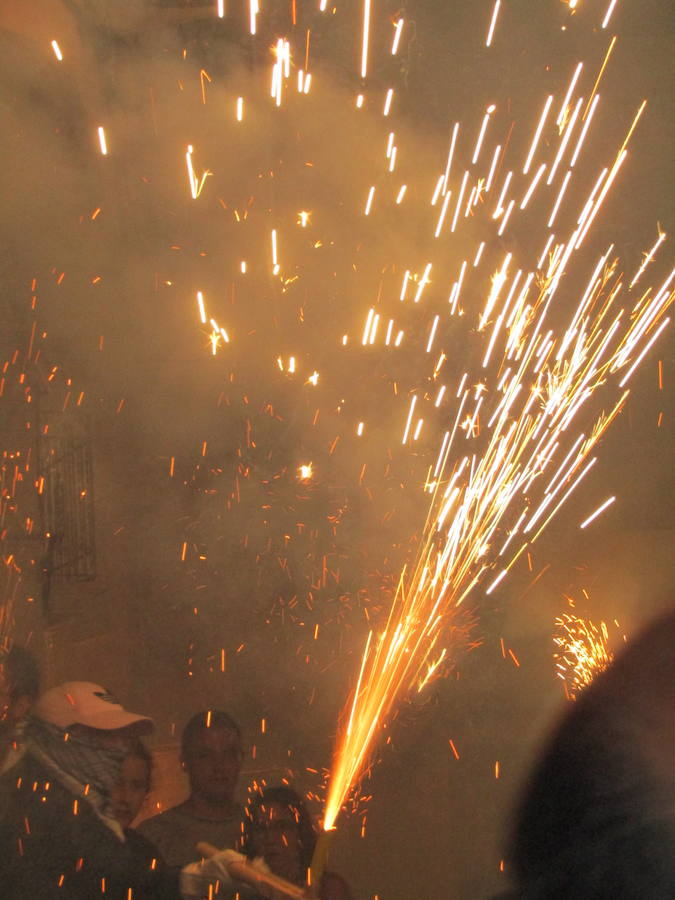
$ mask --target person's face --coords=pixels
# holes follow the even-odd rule
[[[252,827],[252,843],[255,854],[264,858],[273,873],[292,881],[299,877],[301,860],[299,831],[296,815],[293,810],[282,804],[272,802],[266,804],[257,810]]]
[[[241,767],[242,753],[240,741],[236,734],[228,730],[220,728],[204,728],[195,735],[186,749],[183,762],[188,774],[192,794],[197,795],[211,803],[231,803]]]
[[[128,828],[137,816],[149,790],[149,769],[146,761],[136,756],[131,755],[126,757],[121,767],[118,781],[110,792],[113,814],[123,828]]]
[[[117,749],[121,751],[130,751],[132,746],[135,735],[134,731],[128,728],[108,730],[93,728],[79,724],[74,724],[67,730],[74,735],[80,735],[103,748],[110,749]]]

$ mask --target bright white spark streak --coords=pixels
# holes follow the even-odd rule
[[[433,265],[430,261],[426,266],[421,279],[419,283],[417,291],[414,299],[414,303],[418,303],[421,297],[423,291],[425,287],[429,281],[429,274]]]
[[[366,345],[368,341],[368,337],[370,333],[371,325],[373,319],[374,313],[374,309],[370,307],[368,314],[366,322],[364,329],[362,340],[362,345]]]
[[[495,210],[493,214],[493,218],[498,218],[503,212],[503,204],[513,173],[512,171],[509,171],[505,179],[500,196],[497,203]]]
[[[368,636],[360,670],[359,675],[354,693],[354,697],[347,727],[347,735],[351,734],[354,712],[360,692],[360,687],[371,641],[374,632],[370,631]]]
[[[491,113],[494,111],[494,105],[491,105],[484,115],[479,134],[477,140],[472,159],[472,164],[475,165],[478,159],[485,134]]]
[[[501,223],[497,233],[499,237],[502,235],[505,229],[509,219],[512,211],[515,204],[515,200],[511,199],[508,205]]]
[[[402,441],[404,445],[407,441],[413,414],[417,398],[415,394],[412,399],[406,424]]]
[[[546,168],[546,164],[542,163],[539,169],[533,179],[520,205],[521,210],[525,209],[534,191]]]
[[[370,22],[371,4],[370,0],[364,0],[363,27],[361,62],[361,77],[365,79],[367,75],[369,38]]]
[[[276,229],[272,229],[271,236],[272,260],[273,265],[275,268],[278,264],[277,249],[277,234]]]
[[[54,53],[58,61],[63,61],[63,56],[58,43],[55,39],[51,41],[51,45]]]
[[[458,197],[457,203],[451,227],[451,233],[454,233],[459,213],[459,212],[469,173],[467,169],[464,174],[460,190]]]
[[[530,166],[540,138],[550,108],[554,97],[550,94],[546,102],[533,138],[523,170],[523,174],[528,174]]]
[[[257,30],[257,16],[259,12],[259,4],[258,0],[249,0],[249,26],[251,35],[255,35]]]
[[[437,202],[443,188],[444,178],[442,174],[437,181],[431,201],[431,205],[435,206]]]
[[[374,343],[376,338],[377,332],[379,326],[380,316],[379,314],[375,314],[372,321],[371,330],[368,342],[372,346]]]
[[[589,113],[586,119],[570,162],[570,168],[573,168],[577,160],[583,144],[600,97],[597,93],[593,99]]]
[[[496,167],[497,162],[501,149],[501,145],[497,145],[493,157],[485,187],[485,191],[489,192]]]
[[[440,316],[437,314],[434,319],[431,329],[426,349],[426,353],[430,352],[435,336]]]
[[[201,323],[204,324],[206,323],[206,315],[204,301],[202,292],[198,290],[197,295],[197,299]]]
[[[663,330],[666,328],[670,321],[668,316],[662,323],[645,347],[643,349],[619,384],[622,388],[627,382],[641,361],[658,338]]]
[[[621,166],[627,155],[627,150],[623,149],[607,177],[593,208],[586,221],[575,246],[575,250],[579,248],[593,221]]]
[[[217,0],[217,18],[224,18],[225,14],[225,0]]]
[[[105,133],[103,126],[99,126],[97,130],[101,154],[105,156],[108,154],[108,150],[107,145]]]
[[[580,524],[580,529],[584,529],[596,518],[616,500],[616,496],[611,496],[598,508],[586,519]]]
[[[500,6],[500,0],[495,0],[495,4],[492,15],[486,42],[487,47],[491,46]]]
[[[388,88],[386,96],[383,110],[383,114],[385,117],[389,115],[390,110],[393,96],[393,88]]]
[[[396,198],[396,204],[399,205],[402,201],[406,191],[407,187],[404,183],[400,189]]]
[[[642,274],[653,258],[660,245],[666,238],[666,233],[659,231],[659,235],[657,241],[649,252],[645,257],[642,264],[630,283],[629,289],[635,285]]]
[[[445,194],[445,195],[434,236],[438,238],[441,232],[447,209],[449,201],[452,195],[452,191]]]
[[[403,301],[405,299],[405,295],[407,290],[407,286],[410,278],[410,270],[405,270],[400,297],[400,301]]]
[[[572,173],[571,170],[568,170],[562,184],[556,200],[550,217],[547,223],[547,227],[552,227],[556,217],[558,210],[567,187]]]
[[[508,569],[503,569],[501,573],[497,576],[491,584],[486,591],[486,595],[492,594],[492,592],[502,580],[506,576]]]
[[[404,22],[404,18],[399,18],[395,25],[395,32],[391,50],[391,55],[396,55],[398,49]]]
[[[446,192],[455,148],[459,129],[459,122],[456,122],[453,128],[453,130],[446,168],[443,178],[443,191]]]
[[[243,121],[243,97],[238,97],[236,104],[236,115],[237,121]]]
[[[375,191],[375,187],[371,185],[369,192],[365,209],[365,215],[368,216],[370,212],[371,207]]]
[[[564,119],[565,112],[567,108],[576,83],[583,68],[583,63],[579,62],[574,72],[567,91],[560,108],[556,121],[556,125],[560,126]]]
[[[543,264],[545,260],[549,249],[554,238],[554,234],[550,234],[545,245],[536,267],[537,269],[541,269]]]
[[[571,118],[566,126],[562,141],[560,143],[559,148],[547,179],[547,185],[551,184],[555,176],[556,171],[568,144],[581,108],[583,102],[583,98],[579,98]]]
[[[611,0],[607,10],[601,26],[604,30],[609,23],[611,17],[615,7],[617,0]]]

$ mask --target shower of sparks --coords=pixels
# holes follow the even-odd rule
[[[417,484],[432,497],[414,560],[401,574],[387,620],[369,631],[353,693],[340,724],[323,825],[333,828],[340,810],[371,758],[376,739],[399,698],[420,691],[441,674],[457,649],[447,636],[454,616],[471,592],[494,593],[596,465],[595,448],[630,396],[628,381],[670,323],[666,312],[673,299],[675,271],[655,286],[633,289],[664,243],[661,235],[630,283],[612,247],[590,249],[585,237],[601,221],[607,199],[628,160],[628,143],[645,106],[641,106],[617,152],[594,168],[582,166],[582,151],[592,144],[600,97],[597,90],[617,39],[613,37],[594,84],[587,83],[581,61],[560,93],[543,92],[530,128],[509,121],[508,103],[484,106],[469,129],[456,120],[431,172],[406,147],[395,88],[381,82],[367,93],[370,49],[390,46],[392,21],[386,20],[386,42],[375,41],[371,0],[364,0],[351,63],[361,78],[356,99],[332,92],[325,124],[326,137],[305,154],[301,134],[322,101],[322,77],[309,92],[308,29],[300,47],[293,45],[298,33],[275,38],[263,88],[256,90],[256,68],[217,105],[218,78],[195,78],[202,101],[190,106],[190,115],[219,113],[229,129],[221,158],[210,148],[206,159],[224,159],[197,209],[201,212],[211,201],[239,233],[232,243],[226,312],[213,310],[218,292],[205,277],[207,298],[193,283],[185,289],[193,312],[196,293],[200,337],[212,354],[228,357],[246,332],[256,337],[260,371],[267,353],[278,378],[311,396],[316,420],[328,415],[315,399],[325,389],[347,395],[335,376],[361,354],[402,361],[397,379],[382,377],[395,401],[394,433],[401,453],[420,452],[441,434],[436,460]],[[359,277],[368,267],[372,248],[392,238],[384,261],[372,250],[378,281],[358,283],[343,305],[357,297],[360,306],[343,319],[338,286],[317,317],[336,322],[330,352],[321,360],[294,342],[275,344],[261,329],[232,326],[233,344],[222,324],[252,299],[245,292],[263,269],[267,280],[260,290],[277,320],[298,281],[306,296],[322,293],[343,264],[335,254],[320,272],[321,291],[306,276],[306,258],[319,270],[325,248],[341,243],[340,253],[350,246],[344,234],[331,235],[321,191],[308,188],[335,177],[335,159],[348,158],[359,135],[339,131],[344,148],[329,141],[330,125],[344,115],[355,133],[367,121],[382,170],[374,173],[369,159],[352,168],[336,220],[346,233],[353,227],[358,255],[343,265]],[[343,431],[331,434],[330,456],[340,440],[363,449],[376,428],[350,396],[335,403]],[[196,172],[192,143],[183,157],[176,151],[186,203],[200,198],[210,171]],[[248,0],[249,34],[264,30],[264,13],[258,0]],[[411,30],[396,19],[390,53],[396,56]],[[313,479],[312,462],[288,468],[291,482]],[[408,229],[414,214],[418,258],[396,231]],[[495,0],[485,45],[492,44],[501,7]],[[275,153],[290,133],[303,151]],[[252,178],[237,169],[238,161],[256,157]],[[228,170],[247,185],[239,190],[226,180]],[[300,324],[305,317],[304,300],[292,309]],[[456,349],[471,344],[470,365]],[[102,154],[108,153],[103,128],[98,128]],[[407,159],[414,162],[399,179],[398,174]],[[355,399],[371,393],[365,383]],[[269,418],[282,418],[268,403]],[[190,555],[185,541],[180,560]]]
[[[553,639],[555,648],[553,654],[557,676],[564,681],[566,696],[570,699],[575,699],[578,694],[593,681],[596,676],[607,668],[614,657],[608,648],[609,638],[608,628],[604,621],[597,625],[572,613],[564,613],[555,620],[555,630]]]
[[[465,387],[458,391],[459,405],[442,445],[433,474],[434,493],[420,547],[412,567],[403,571],[385,627],[369,634],[356,685],[340,731],[325,810],[324,828],[333,829],[341,806],[366,765],[379,730],[398,698],[428,682],[439,667],[446,628],[453,611],[480,585],[489,594],[504,580],[518,559],[534,543],[596,463],[593,452],[601,437],[625,404],[629,391],[620,389],[670,321],[664,314],[673,299],[672,274],[659,287],[630,298],[611,247],[601,256],[564,329],[549,327],[551,309],[564,277],[592,224],[596,219],[626,157],[626,144],[644,107],[640,108],[611,166],[599,175],[567,237],[549,238],[550,255],[542,254],[538,271],[523,272],[509,252],[502,260],[477,320],[486,342],[482,368],[495,374],[496,390],[486,393]],[[540,147],[554,96],[546,97],[522,171],[527,175]],[[564,154],[581,107],[581,98],[573,100],[574,112],[561,133],[560,143],[549,150],[555,170]],[[513,175],[507,173],[495,212],[501,235],[514,208],[514,199],[506,200]],[[402,441],[417,438],[423,419],[417,415],[418,394],[411,396]],[[608,412],[593,416],[589,401],[600,391],[605,395],[608,380],[615,394]],[[541,162],[525,187],[520,209],[525,210],[549,163]],[[455,228],[470,173],[463,174],[451,232]],[[566,173],[550,220],[554,219],[570,179]],[[584,528],[614,501],[611,497],[582,524]],[[465,452],[457,443],[462,433],[476,445]],[[364,338],[368,338],[377,314],[372,307]],[[427,347],[431,345],[437,323],[434,319]],[[425,279],[418,282],[418,300]]]

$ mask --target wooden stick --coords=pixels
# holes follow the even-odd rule
[[[226,866],[229,875],[234,879],[245,883],[264,893],[266,887],[296,900],[307,900],[307,894],[299,887],[274,874],[262,872],[255,868],[247,862],[235,861]],[[198,852],[208,859],[219,852],[217,848],[207,842],[198,842],[197,847]]]

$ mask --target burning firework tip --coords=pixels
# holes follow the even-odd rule
[[[307,482],[311,480],[313,476],[313,466],[311,462],[307,464],[301,464],[298,468],[298,479],[302,482]]]

